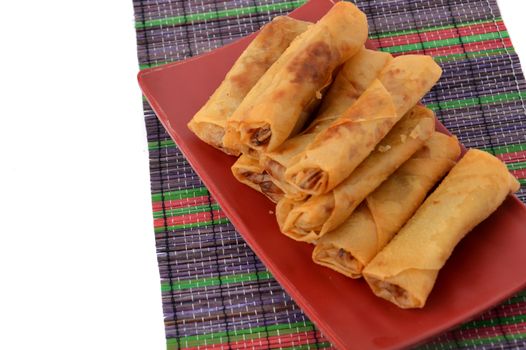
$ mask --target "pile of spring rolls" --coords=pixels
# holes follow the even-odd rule
[[[350,2],[339,2],[316,24],[279,16],[264,27],[235,63],[220,86],[187,126],[203,141],[231,155],[240,156],[232,168],[233,175],[241,182],[262,193],[276,204],[276,217],[282,233],[295,240],[314,244],[312,261],[352,278],[364,277],[374,294],[404,308],[420,308],[424,306],[439,272],[457,244],[464,236],[499,207],[507,195],[518,190],[519,184],[500,160],[485,152],[470,149],[459,161],[461,150],[456,138],[435,131],[435,117],[433,111],[418,103],[440,78],[442,70],[429,56],[413,55],[393,57],[387,53],[369,50],[364,47],[368,31],[366,16]]]

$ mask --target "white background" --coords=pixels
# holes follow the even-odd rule
[[[137,62],[132,0],[54,1],[2,1],[0,27],[0,94],[2,103],[0,135],[0,349],[165,349],[159,277],[156,260],[150,197],[147,147],[140,92],[136,82]],[[503,16],[521,60],[526,63],[526,21],[523,0],[499,0]]]

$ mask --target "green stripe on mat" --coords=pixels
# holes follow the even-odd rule
[[[526,179],[518,179],[519,183],[522,185],[526,185]]]
[[[169,61],[152,63],[142,64],[139,65],[140,70],[157,67],[162,65],[174,62],[175,60],[173,61]],[[149,149],[152,149],[150,145],[153,144],[157,144],[157,142],[149,142]],[[157,149],[159,148],[158,146]]]
[[[507,305],[516,303],[521,302],[526,302],[526,290],[524,290],[520,292],[503,303]]]
[[[496,32],[466,36],[437,40],[416,43],[401,45],[380,48],[381,51],[392,53],[399,53],[416,50],[437,48],[441,47],[465,44],[488,40],[497,39],[509,38],[509,35],[507,31],[499,31],[501,32]]]
[[[448,62],[459,61],[467,59],[471,59],[485,57],[515,53],[514,47],[506,47],[508,48],[497,49],[485,50],[474,52],[468,52],[464,53],[447,55],[443,56],[434,56],[433,59],[439,63],[444,63]]]
[[[164,25],[177,25],[184,24],[195,21],[215,20],[230,17],[253,14],[273,12],[275,11],[290,10],[294,9],[304,4],[307,0],[299,0],[295,1],[290,1],[272,4],[266,4],[258,6],[251,6],[247,7],[200,13],[189,14],[185,16],[177,16],[145,21],[136,23],[136,29],[141,29]]]
[[[228,335],[228,338],[225,334],[221,337],[210,340],[191,340],[181,344],[182,346],[187,347],[196,347],[206,345],[220,344],[227,341],[231,342],[240,342],[247,341],[255,339],[261,339],[269,337],[278,336],[282,336],[290,334],[301,333],[309,332],[314,330],[314,326],[304,326],[306,327],[286,328],[277,330],[265,331],[264,330],[256,333],[236,334]]]
[[[517,152],[526,151],[526,143],[519,143],[515,145],[503,146],[493,147],[493,151],[497,154],[510,153]]]
[[[456,348],[459,346],[476,346],[490,344],[500,342],[504,342],[512,340],[522,340],[526,339],[526,333],[521,333],[517,334],[508,334],[500,336],[496,336],[492,337],[475,339],[459,339],[452,342],[437,343],[433,343],[416,348],[422,350],[431,349],[436,349],[437,344],[442,348]]]
[[[510,153],[525,151],[526,151],[526,143],[521,143],[523,144],[515,144],[511,145],[501,146],[492,147],[491,149],[492,153],[497,154],[495,155]],[[483,150],[490,151],[490,149],[489,149],[485,149]]]
[[[157,141],[148,142],[148,149],[151,150],[157,150],[161,148],[168,147],[173,147],[175,144],[173,140],[169,139],[168,140],[164,140],[159,142]],[[161,63],[164,64],[166,63]]]
[[[183,224],[158,227],[154,228],[154,232],[157,233],[163,232],[166,230],[174,230],[187,229],[203,227],[209,226],[213,224],[218,225],[222,224],[226,224],[230,222],[227,218],[216,219],[218,220],[199,222],[193,223]]]
[[[376,39],[390,37],[400,36],[405,35],[422,33],[448,29],[461,28],[473,25],[488,23],[496,23],[502,21],[502,17],[497,17],[494,19],[485,19],[481,20],[464,22],[453,25],[432,26],[418,29],[414,29],[397,31],[384,32],[370,36],[370,39]]]
[[[513,163],[510,163],[506,164],[509,170],[518,170],[525,169],[526,167],[526,162],[517,162]]]
[[[152,201],[155,202],[162,201],[164,198],[164,201],[184,199],[194,197],[201,196],[205,196],[209,194],[208,190],[204,187],[198,187],[198,188],[178,190],[161,193],[152,194]]]
[[[164,292],[175,290],[198,288],[228,284],[246,282],[264,279],[270,279],[273,277],[268,271],[254,273],[233,275],[207,278],[174,282],[170,285],[169,283],[162,283],[161,287],[161,291]]]
[[[218,204],[214,204],[210,205],[206,204],[204,205],[192,206],[180,208],[173,209],[162,211],[157,211],[153,212],[154,218],[172,217],[177,216],[204,212],[212,210],[219,210],[220,208]]]
[[[434,110],[443,109],[452,109],[469,107],[479,105],[505,102],[509,102],[525,98],[526,96],[526,91],[521,91],[519,92],[513,92],[484,96],[477,98],[462,99],[460,100],[443,101],[438,103],[431,103],[427,105],[427,107]]]
[[[295,322],[297,323],[285,324],[281,324],[269,325],[265,327],[257,327],[237,330],[225,332],[219,332],[206,334],[202,335],[188,336],[180,338],[180,341],[202,340],[213,339],[221,337],[240,335],[248,334],[259,333],[267,331],[271,332],[274,331],[287,330],[289,329],[294,330],[300,328],[302,329],[306,327],[313,328],[313,324],[310,322]],[[168,342],[176,342],[176,339],[167,339]]]
[[[512,297],[502,302],[501,305],[513,305],[522,303],[526,303],[526,291],[523,291]]]
[[[281,324],[269,325],[265,327],[258,327],[236,330],[225,332],[219,332],[200,335],[182,337],[178,339],[172,338],[167,338],[167,344],[170,345],[180,343],[186,347],[190,346],[190,344],[194,346],[217,343],[216,341],[220,339],[224,339],[228,338],[253,335],[254,334],[266,336],[268,331],[269,336],[275,335],[288,334],[298,332],[309,331],[314,329],[312,322],[296,322],[298,323],[286,324]]]

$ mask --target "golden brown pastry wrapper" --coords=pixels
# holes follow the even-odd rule
[[[372,82],[389,61],[393,59],[389,53],[370,50],[364,48],[345,63],[324,98],[317,116],[306,131],[301,134],[287,140],[274,151],[261,154],[261,163],[276,185],[282,189],[287,197],[296,200],[306,199],[307,194],[288,184],[285,180],[285,171],[293,162],[294,157],[305,149],[307,145],[311,143],[317,133],[326,127],[344,111],[353,104]]]
[[[375,294],[394,303],[402,308],[423,308],[439,272],[457,244],[464,236],[499,207],[509,193],[517,191],[519,187],[518,181],[510,175],[506,167],[500,160],[485,152],[471,149],[453,168],[436,190],[430,195],[414,215],[393,239],[363,270],[364,277]]]
[[[392,238],[419,207],[427,194],[433,187],[451,168],[460,154],[460,147],[456,138],[436,132],[426,142],[422,148],[418,151],[372,193],[366,199],[342,225],[322,237],[317,243],[312,256],[314,262],[326,266],[352,278],[360,278],[363,269]]]
[[[264,151],[273,151],[287,139],[300,131],[310,113],[319,102],[323,91],[332,81],[333,71],[360,50],[366,41],[368,30],[366,16],[353,4],[346,2],[337,2],[322,19],[298,37],[264,75],[248,94],[239,107],[228,121],[224,141],[225,146],[235,149],[253,148]]]
[[[193,117],[188,126],[201,140],[229,154],[238,155],[238,151],[224,147],[222,140],[225,132],[226,121],[238,107],[250,90],[297,36],[305,31],[311,23],[297,20],[288,17],[280,16],[264,26],[256,37],[244,51],[227,74],[224,80],[205,104]]]
[[[244,154],[242,154],[231,168],[234,177],[239,181],[247,185],[253,189],[264,194],[272,201],[276,203],[283,197],[283,193],[270,179],[270,177],[263,168],[258,160]]]
[[[304,201],[294,201],[284,198],[277,203],[276,214],[281,231],[286,235],[296,240],[309,242],[319,239],[325,234],[341,225],[352,213],[360,203],[419,149],[434,131],[435,119],[432,111],[422,106],[416,106],[400,120],[382,141],[375,151],[343,182],[330,192],[319,196],[313,196]]]
[[[411,108],[427,93],[440,77],[441,69],[430,56],[412,55],[396,57],[388,64],[377,79],[372,83],[358,100],[325,130],[319,133],[313,142],[302,153],[297,156],[293,165],[286,170],[286,180],[300,190],[312,195],[318,195],[329,192],[349,176],[356,168],[373,150],[378,143],[401,118]]]
[[[330,88],[324,97],[317,115],[307,129],[302,133],[318,133],[326,128],[356,101],[378,76],[383,69],[393,58],[391,54],[384,52],[371,50],[363,48],[343,65]]]

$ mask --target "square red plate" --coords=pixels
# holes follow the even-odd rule
[[[144,93],[162,123],[237,229],[279,282],[334,345],[342,349],[388,349],[399,348],[414,344],[470,318],[497,303],[526,285],[526,209],[516,197],[509,197],[496,213],[480,225],[463,240],[439,275],[438,280],[425,308],[421,310],[403,310],[373,295],[363,280],[352,280],[311,262],[312,246],[290,240],[280,233],[273,213],[274,205],[261,195],[236,181],[229,170],[235,159],[203,143],[187,129],[186,124],[218,86],[231,66],[253,37],[252,35],[204,55],[179,62],[141,71],[139,75],[139,82]],[[294,18],[315,21],[325,14],[332,5],[331,0],[313,0],[290,14]]]

